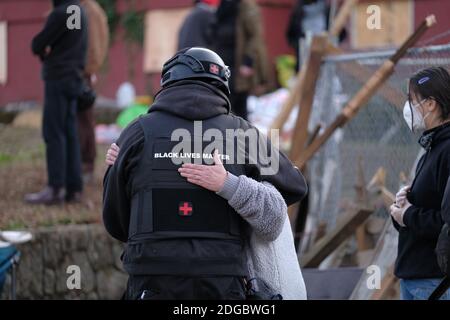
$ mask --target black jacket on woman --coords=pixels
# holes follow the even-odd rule
[[[442,278],[444,275],[438,266],[435,251],[437,241],[444,222],[442,216],[441,207],[450,171],[450,122],[435,128],[425,131],[419,141],[426,151],[417,166],[415,178],[407,195],[408,200],[413,205],[405,211],[403,220],[406,227],[401,227],[394,221],[394,225],[399,232],[398,254],[395,269],[395,275],[402,279]]]

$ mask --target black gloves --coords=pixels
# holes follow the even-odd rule
[[[437,242],[436,251],[437,258],[438,264],[442,272],[446,275],[450,276],[450,229],[448,224],[444,224]]]

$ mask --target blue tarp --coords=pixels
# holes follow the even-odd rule
[[[6,277],[7,272],[11,266],[12,262],[11,261],[14,256],[18,253],[17,249],[13,246],[7,246],[9,247],[0,248],[0,296],[1,294]]]

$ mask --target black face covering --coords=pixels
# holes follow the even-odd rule
[[[304,4],[307,5],[311,4],[316,3],[319,1],[317,0],[304,0]]]
[[[221,21],[229,19],[231,17],[235,17],[237,14],[238,6],[240,2],[240,0],[222,0],[217,10],[216,14],[218,22],[220,23]]]
[[[70,0],[52,0],[53,7],[56,7],[65,3],[69,1]]]

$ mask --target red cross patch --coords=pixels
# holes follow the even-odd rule
[[[218,75],[220,70],[219,71],[219,67],[215,64],[210,64],[210,73],[212,73]]]
[[[191,216],[193,213],[193,206],[191,202],[187,202],[183,201],[179,203],[179,215],[182,216]]]

